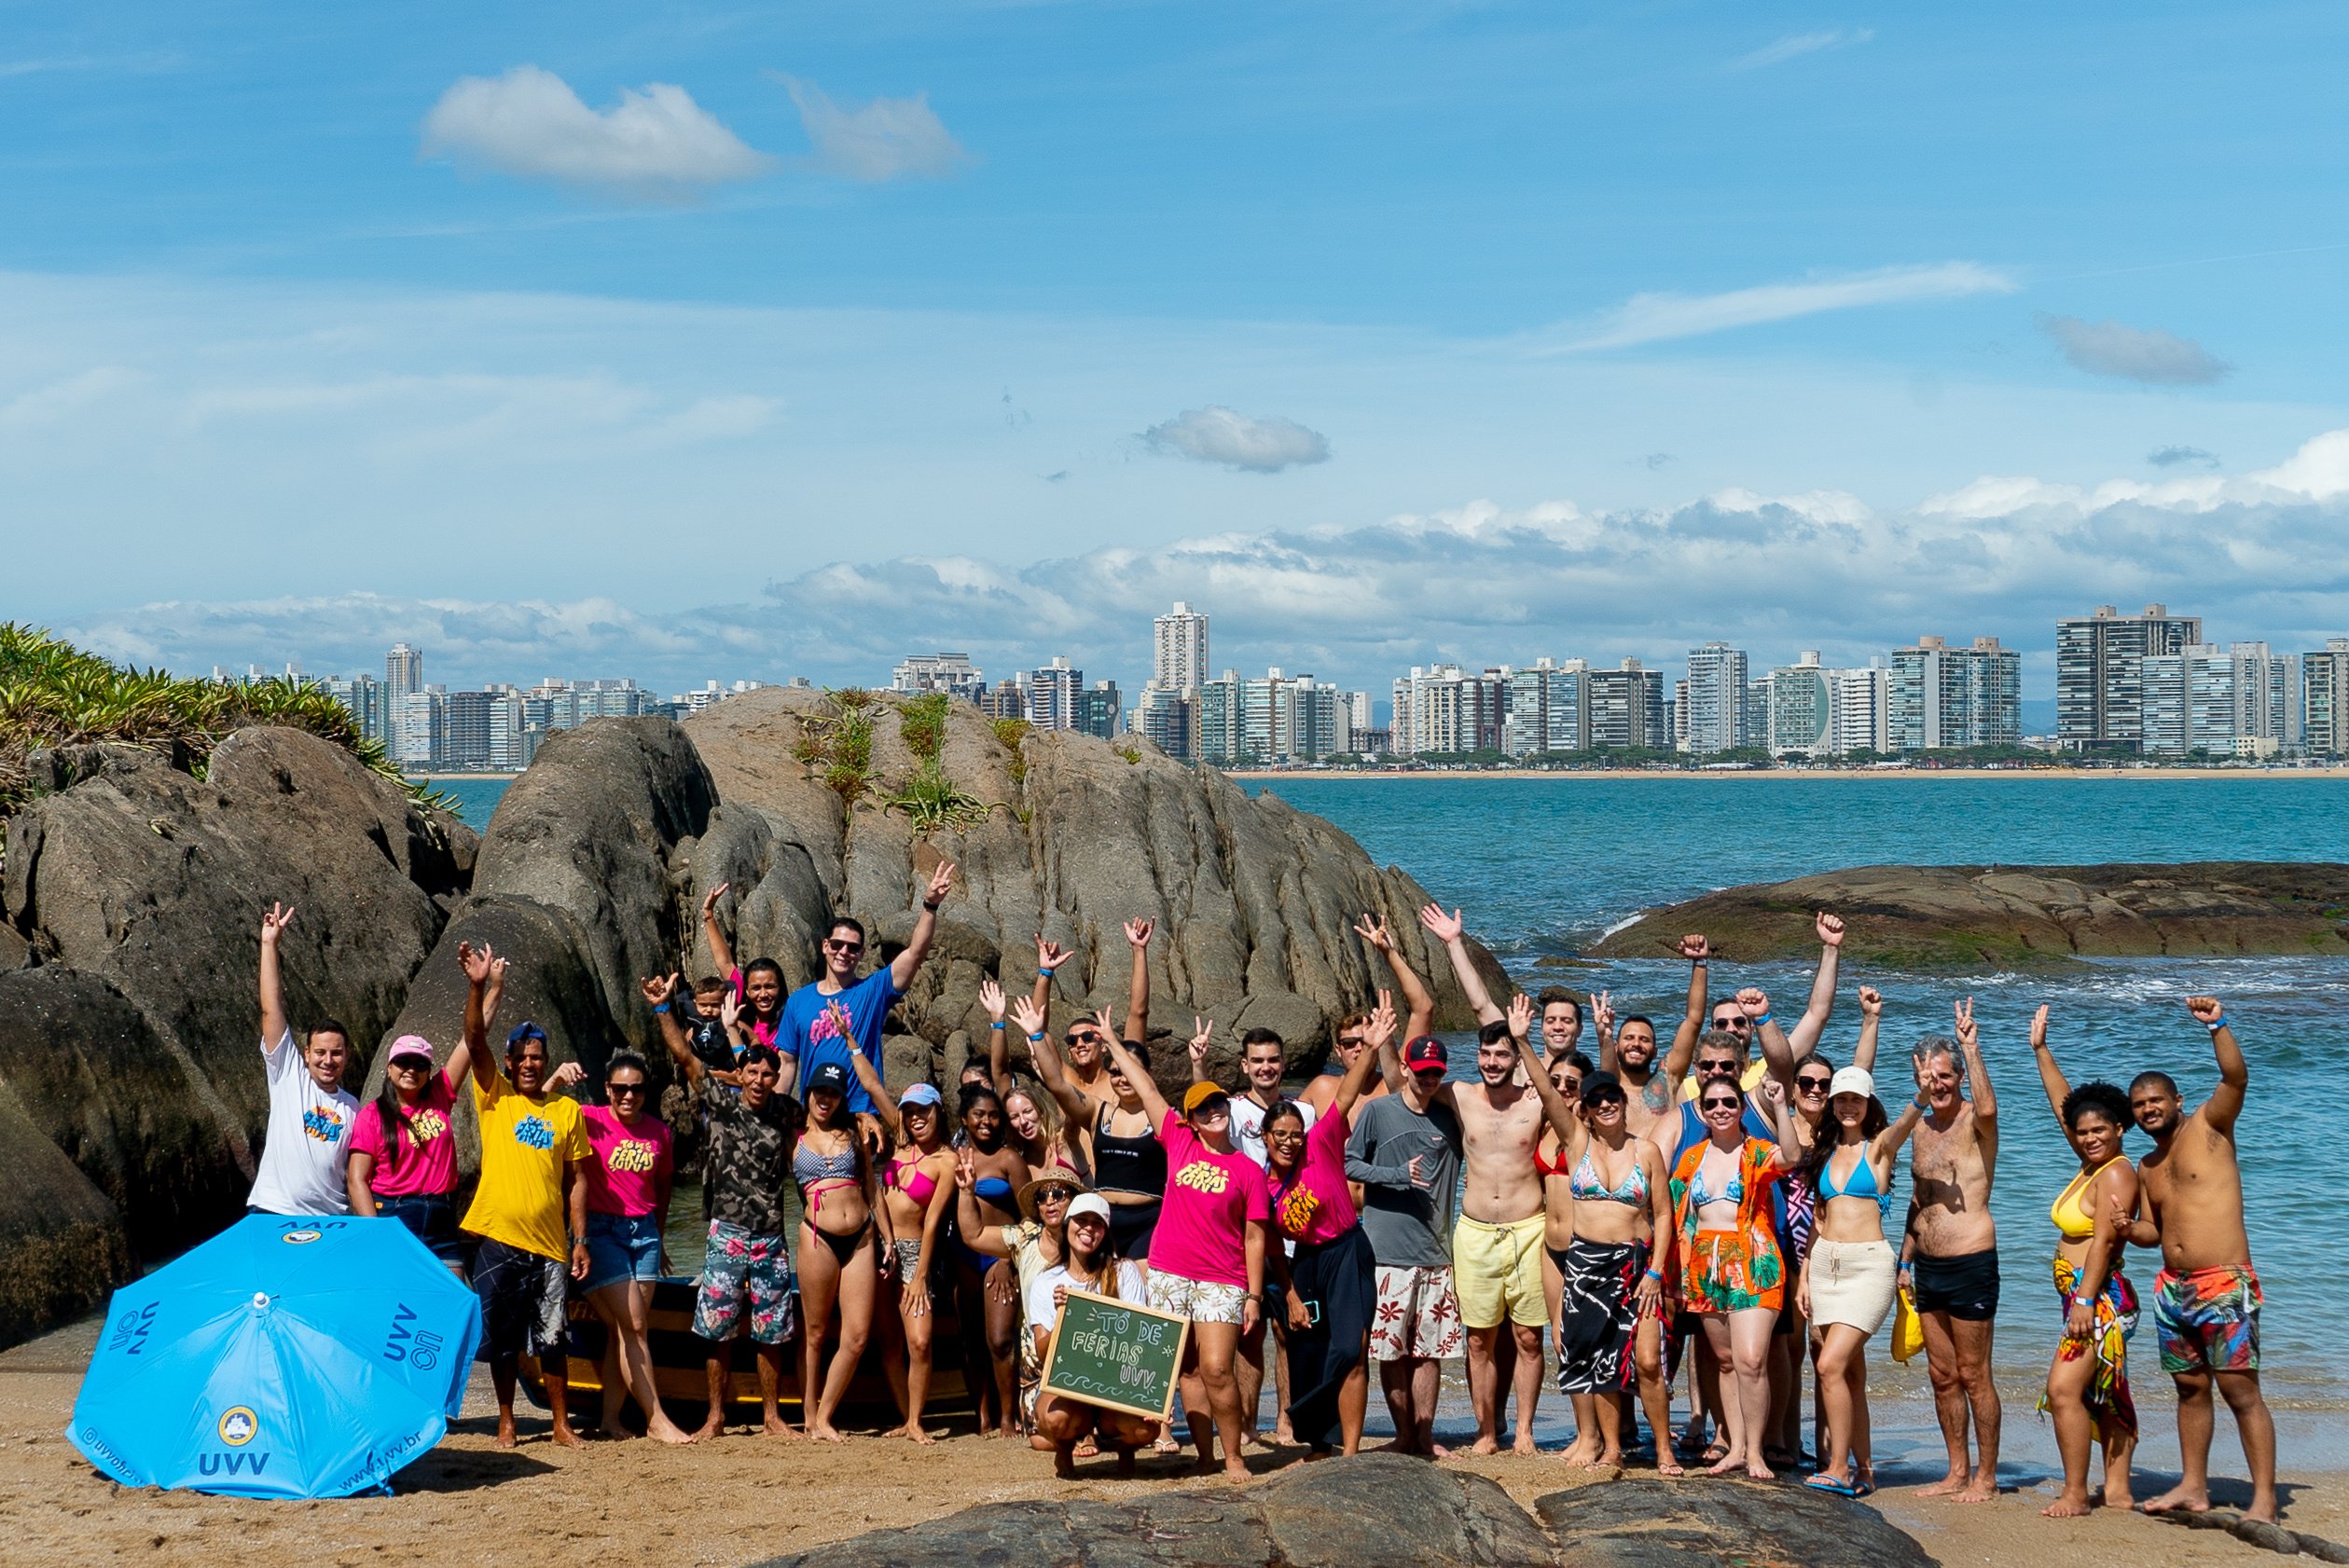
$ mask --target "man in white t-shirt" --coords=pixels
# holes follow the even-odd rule
[[[1262,1027],[1249,1030],[1242,1038],[1242,1070],[1246,1088],[1231,1097],[1230,1135],[1235,1148],[1262,1168],[1267,1165],[1263,1131],[1265,1117],[1284,1099],[1281,1081],[1285,1061],[1285,1043],[1276,1032]],[[1235,1371],[1238,1380],[1243,1415],[1250,1440],[1254,1440],[1265,1357],[1265,1335],[1269,1329],[1276,1342],[1273,1362],[1277,1401],[1276,1441],[1284,1445],[1293,1443],[1289,1415],[1286,1356],[1278,1352],[1283,1320],[1279,1313],[1267,1311],[1261,1314],[1255,1330],[1244,1336]],[[1193,1081],[1207,1080],[1204,1049],[1192,1056]],[[1308,1131],[1318,1116],[1314,1107],[1298,1101],[1298,1109]],[[1283,1243],[1292,1253],[1293,1243]]]
[[[263,918],[260,935],[259,983],[262,1050],[269,1093],[269,1115],[257,1174],[248,1200],[248,1212],[290,1216],[342,1215],[349,1212],[344,1161],[359,1102],[340,1085],[349,1052],[348,1029],[333,1020],[320,1021],[298,1050],[285,1012],[280,971],[279,939],[295,915],[291,907],[274,903]]]

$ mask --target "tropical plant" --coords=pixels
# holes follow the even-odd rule
[[[908,749],[919,760],[934,761],[942,752],[950,698],[947,693],[930,693],[905,700],[900,706],[900,732]]]
[[[995,808],[955,786],[936,760],[933,759],[881,801],[883,809],[901,813],[912,822],[918,834],[923,836],[939,827],[973,827],[985,820]]]

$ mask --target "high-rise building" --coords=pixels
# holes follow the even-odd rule
[[[2228,651],[2235,669],[2236,711],[2234,724],[2238,754],[2244,751],[2246,741],[2255,755],[2297,754],[2302,748],[2303,715],[2301,684],[2297,661],[2287,654],[2276,655],[2266,641],[2241,641],[2231,644]]]
[[[2134,753],[2141,750],[2143,690],[2140,665],[2145,657],[2174,654],[2203,640],[2200,617],[2171,616],[2163,604],[2149,604],[2141,615],[2121,616],[2113,605],[2098,606],[2091,616],[2058,620],[2056,652],[2057,743],[2062,750],[2081,752]]]
[[[385,657],[385,684],[394,702],[424,688],[421,652],[401,641],[394,644]]]
[[[1072,727],[1082,733],[1105,740],[1112,739],[1118,734],[1123,708],[1121,694],[1115,681],[1102,679],[1079,694],[1076,702],[1076,716]]]
[[[999,682],[990,690],[982,690],[975,700],[983,714],[991,719],[1027,721],[1029,716],[1028,692],[1020,677],[1016,674],[1010,678]]]
[[[2015,651],[2002,649],[1997,638],[1976,638],[1969,649],[1950,649],[1942,637],[1922,637],[1914,647],[1895,650],[1888,659],[1886,750],[1901,752],[2014,746],[2020,743],[2020,656]]]
[[[1880,665],[1831,671],[1834,727],[1830,742],[1830,752],[1840,757],[1856,752],[1882,753],[1889,750],[1889,672]]]
[[[397,698],[398,744],[393,757],[404,767],[428,769],[439,766],[443,756],[446,707],[445,688],[427,686]]]
[[[448,694],[442,706],[442,734],[437,765],[453,769],[516,770],[525,765],[523,701],[519,694],[511,686],[479,691],[463,691]]]
[[[2309,752],[2334,758],[2349,757],[2349,638],[2328,638],[2325,650],[2303,653],[2300,657],[2304,747]]]
[[[1084,674],[1064,656],[1055,656],[1048,665],[1029,672],[1027,679],[1028,703],[1027,719],[1039,729],[1070,729],[1077,727],[1079,700],[1084,691]]]
[[[2290,660],[2274,656],[2265,642],[2239,642],[2227,647],[2192,643],[2171,654],[2148,656],[2139,662],[2142,689],[2141,750],[2145,755],[2168,759],[2244,757],[2267,758],[2300,749],[2300,684]]]
[[[1585,682],[1589,749],[1664,750],[1669,748],[1663,671],[1644,668],[1637,658],[1625,658],[1617,668],[1588,670]]]
[[[1290,744],[1287,755],[1291,760],[1313,762],[1350,750],[1350,723],[1346,695],[1333,682],[1319,681],[1309,674],[1301,676],[1290,686]]]
[[[1501,750],[1507,690],[1504,672],[1497,667],[1472,676],[1458,665],[1414,667],[1408,675],[1394,681],[1393,749],[1400,754],[1451,754]]]
[[[1187,602],[1176,601],[1171,612],[1154,620],[1154,667],[1151,685],[1181,693],[1200,687],[1209,678],[1209,615],[1194,612]]]
[[[1744,741],[1744,709],[1748,682],[1748,657],[1745,652],[1717,640],[1690,651],[1685,706],[1686,750],[1696,755],[1735,750]]]
[[[959,700],[974,700],[984,688],[983,674],[965,653],[941,652],[933,653],[909,655],[892,669],[891,690],[902,693],[921,694],[943,692]]]
[[[1366,753],[1370,749],[1367,738],[1375,727],[1371,695],[1364,690],[1345,694],[1347,739],[1341,750],[1357,754]]]
[[[1196,717],[1195,733],[1197,761],[1220,767],[1245,759],[1240,709],[1241,680],[1236,669],[1228,669],[1218,679],[1208,681],[1196,687]]]
[[[1187,763],[1198,759],[1197,730],[1199,699],[1196,688],[1189,694],[1154,685],[1146,685],[1140,695],[1135,714],[1135,726],[1151,743],[1171,759]]]
[[[1774,757],[1793,754],[1808,758],[1831,754],[1833,747],[1835,705],[1832,681],[1817,651],[1802,651],[1795,666],[1774,668],[1762,685],[1756,718],[1758,735],[1753,743],[1765,748]]]
[[[1546,655],[1528,667],[1505,671],[1506,713],[1500,749],[1511,757],[1582,751],[1588,746],[1583,686],[1588,666],[1578,658],[1561,664]]]
[[[701,712],[728,696],[739,695],[764,688],[767,682],[739,679],[727,686],[722,687],[718,681],[711,679],[701,687],[673,695],[667,705],[674,717],[682,718]]]
[[[363,738],[384,747],[388,755],[392,750],[396,730],[392,695],[387,684],[370,675],[363,674],[347,679],[328,678],[317,681],[318,687],[347,709],[358,724]]]

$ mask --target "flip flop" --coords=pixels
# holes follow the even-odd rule
[[[1853,1495],[1857,1498],[1865,1498],[1874,1493],[1877,1489],[1872,1481],[1861,1480],[1855,1482]]]
[[[1820,1475],[1813,1475],[1803,1483],[1806,1488],[1855,1499],[1861,1494],[1851,1484]]]

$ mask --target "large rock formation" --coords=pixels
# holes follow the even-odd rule
[[[130,1248],[152,1257],[200,1240],[239,1213],[267,1116],[255,988],[259,913],[277,899],[298,909],[283,948],[289,1008],[297,1027],[336,1017],[364,1052],[390,1024],[470,876],[477,835],[453,818],[418,809],[396,784],[371,773],[343,749],[297,730],[252,728],[228,737],[200,780],[154,752],[122,746],[33,754],[40,796],[9,821],[0,906],[9,936],[0,958],[0,1080],[20,1118],[78,1174],[79,1186],[37,1150],[24,1156],[48,1225],[0,1222],[0,1278],[28,1271],[47,1280],[30,1322],[91,1306],[131,1265]],[[77,1247],[81,1261],[62,1271],[55,1259]]]
[[[767,689],[720,703],[685,724],[725,804],[697,854],[697,888],[731,883],[725,905],[738,953],[777,956],[794,985],[813,977],[818,928],[835,908],[864,918],[891,951],[906,937],[920,883],[941,857],[957,863],[959,889],[942,910],[938,948],[905,1002],[904,1017],[950,1072],[986,1030],[976,986],[989,973],[1015,993],[1034,983],[1036,932],[1073,948],[1074,961],[1056,973],[1057,1020],[1070,1008],[1126,1005],[1131,957],[1121,926],[1136,916],[1158,923],[1149,952],[1154,1033],[1188,1032],[1195,1012],[1219,1023],[1218,1052],[1234,1052],[1238,1030],[1264,1025],[1282,1035],[1294,1071],[1319,1064],[1337,1021],[1391,983],[1384,963],[1351,933],[1362,913],[1383,917],[1434,993],[1439,1028],[1473,1027],[1474,1019],[1440,948],[1426,941],[1416,915],[1428,895],[1402,870],[1377,867],[1347,834],[1268,795],[1252,799],[1221,775],[1178,764],[1136,736],[1112,744],[1069,732],[1035,732],[1007,739],[970,704],[947,714],[935,771],[968,801],[960,816],[918,832],[919,807],[889,804],[925,770],[896,706],[873,704],[864,791],[854,802],[830,751],[842,716],[835,698],[805,690]],[[1479,947],[1475,956],[1495,997],[1511,990],[1498,965]],[[843,789],[809,777],[829,770]]]
[[[1732,888],[1646,913],[1596,945],[1597,956],[1656,956],[1682,932],[1705,931],[1717,950],[1743,962],[1807,956],[1815,951],[1814,911],[1833,910],[1846,920],[1845,957],[1894,968],[2028,969],[2066,964],[2080,957],[2229,956],[2250,954],[2331,955],[2349,953],[2349,865],[2336,863],[2204,862],[2177,864],[2038,867],[1863,867]]]
[[[1149,957],[1155,1034],[1188,1033],[1195,1011],[1216,1019],[1226,1066],[1240,1028],[1276,1028],[1299,1069],[1320,1061],[1334,1023],[1389,979],[1349,928],[1366,911],[1385,918],[1435,993],[1440,1028],[1474,1022],[1446,962],[1415,920],[1426,893],[1327,823],[1155,753],[1070,735],[1004,735],[967,704],[946,714],[876,698],[776,690],[730,699],[682,729],[663,719],[604,720],[552,736],[502,801],[486,837],[426,810],[335,745],[292,729],[241,730],[214,749],[201,780],[156,752],[104,747],[35,755],[41,796],[10,820],[0,903],[0,1135],[29,1129],[45,1144],[22,1204],[0,1213],[1,1341],[32,1323],[92,1303],[140,1253],[154,1258],[205,1237],[238,1212],[268,1115],[254,983],[260,911],[281,900],[298,911],[281,951],[296,1027],[339,1019],[371,1093],[387,1040],[408,1031],[453,1045],[466,999],[457,944],[488,942],[510,962],[498,1034],[526,1016],[546,1028],[554,1054],[599,1072],[613,1051],[632,1046],[669,1068],[637,984],[647,973],[712,969],[698,914],[705,889],[731,885],[720,906],[740,957],[773,956],[795,985],[816,976],[817,942],[833,911],[864,918],[884,962],[908,940],[919,890],[941,858],[958,863],[957,887],[885,1053],[892,1080],[950,1075],[987,1031],[976,991],[989,975],[1016,992],[1033,983],[1038,929],[1076,952],[1056,980],[1057,1024],[1079,1007],[1127,1002],[1129,917],[1159,922]],[[1181,1051],[1161,1051],[1156,1065],[1170,1083],[1188,1076]],[[1481,948],[1476,956],[1497,996],[1508,983]],[[469,1162],[472,1107],[460,1099]]]
[[[1365,1455],[1287,1469],[1261,1485],[1160,1491],[1124,1500],[987,1504],[902,1530],[875,1532],[763,1564],[764,1568],[943,1568],[1000,1564],[1027,1568],[1165,1568],[1170,1564],[1250,1568],[1745,1568],[1751,1564],[1801,1564],[1804,1568],[1936,1568],[1935,1560],[1871,1508],[1797,1486],[1728,1481],[1694,1486],[1641,1479],[1593,1484],[1540,1497],[1531,1518],[1490,1479],[1398,1456]]]

